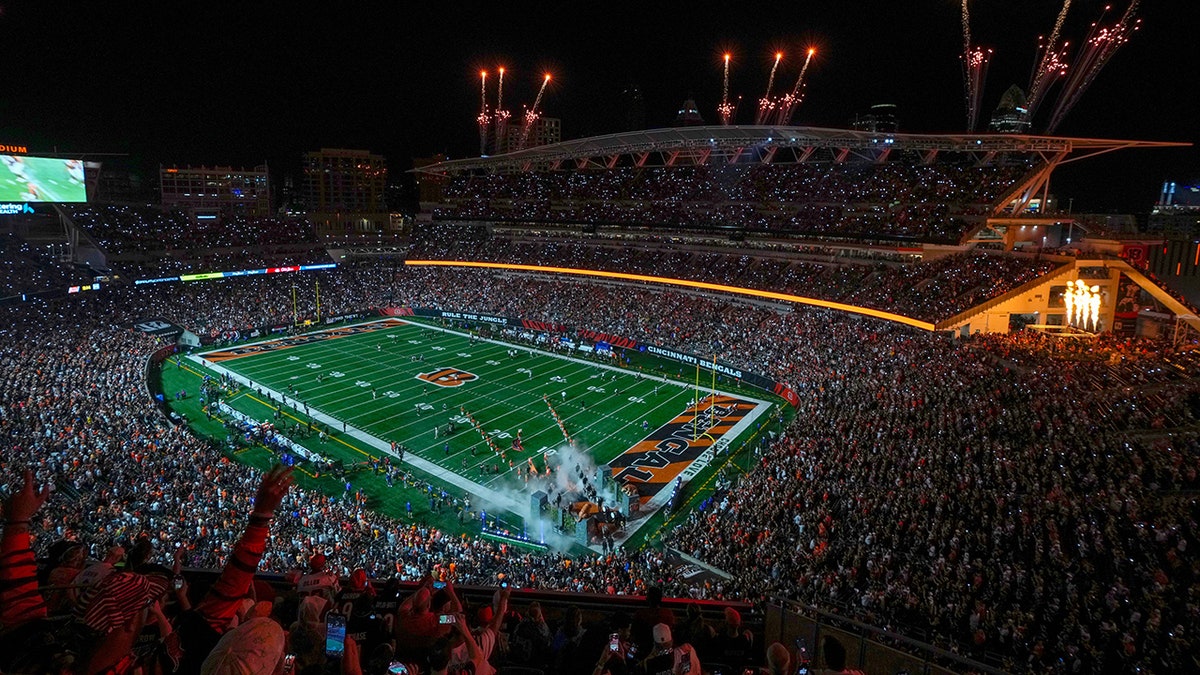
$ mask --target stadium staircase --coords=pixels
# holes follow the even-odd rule
[[[1076,268],[1074,263],[1066,263],[1052,271],[1027,282],[1006,293],[991,299],[935,324],[935,330],[948,330],[1011,299],[1019,296],[1041,285],[1066,275]]]

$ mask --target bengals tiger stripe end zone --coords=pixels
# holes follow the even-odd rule
[[[250,344],[232,348],[205,352],[199,355],[205,360],[215,363],[253,355],[266,353],[327,340],[372,332],[407,324],[407,322],[396,319],[384,319],[384,320],[360,324]]]
[[[718,453],[726,449],[740,430],[757,416],[761,403],[718,393],[715,397],[707,396],[678,415],[610,462],[613,480],[618,484],[631,484],[637,488],[639,501],[644,505],[654,506],[663,499],[655,499],[677,478],[682,477],[686,481],[708,465]]]

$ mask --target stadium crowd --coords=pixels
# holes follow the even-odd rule
[[[489,236],[481,228],[440,225],[416,243],[411,258],[419,260],[465,260],[611,271],[723,284],[835,301],[889,311],[928,321],[943,320],[1004,293],[1055,269],[1056,263],[1032,257],[998,253],[967,252],[948,255],[925,262],[904,264],[837,259],[818,261],[689,247],[650,245],[625,245],[615,242],[531,241]]]
[[[434,568],[449,581],[490,585],[503,573],[521,587],[638,595],[657,585],[669,596],[760,599],[778,593],[908,633],[925,628],[927,640],[973,654],[995,651],[1030,669],[1081,672],[1145,665],[1160,671],[1195,665],[1200,596],[1195,555],[1198,516],[1197,368],[1165,346],[1094,345],[1065,353],[1022,335],[955,342],[884,323],[809,309],[750,305],[728,298],[453,269],[421,270],[367,264],[319,274],[326,315],[379,306],[440,307],[530,318],[600,330],[720,358],[789,383],[801,397],[796,421],[780,439],[762,448],[755,467],[667,538],[667,543],[735,575],[730,581],[692,588],[655,549],[578,558],[518,553],[494,542],[458,536],[365,510],[354,500],[270,487],[290,482],[282,473],[262,478],[148,407],[144,358],[163,345],[127,326],[158,315],[208,336],[292,319],[292,277],[126,288],[49,303],[4,307],[0,364],[10,376],[0,385],[0,492],[9,495],[4,551],[19,551],[26,531],[44,562],[48,612],[75,612],[97,646],[115,629],[141,631],[142,611],[114,611],[106,585],[76,598],[59,588],[119,544],[129,553],[130,570],[148,562],[220,568],[239,579],[191,600],[199,614],[147,618],[156,631],[200,634],[205,638],[180,648],[194,669],[235,649],[228,619],[241,607],[246,628],[271,620],[317,634],[320,609],[305,601],[255,606],[246,569],[293,573],[321,554],[328,572],[418,580]],[[434,666],[442,629],[425,644],[396,645],[397,653]],[[569,614],[550,643],[583,645],[588,632]],[[28,484],[57,486],[56,496],[26,515]],[[5,631],[23,603],[0,591]],[[152,571],[125,583],[163,590]],[[641,656],[658,649],[644,621]],[[464,635],[465,659],[486,670]],[[430,612],[395,625],[426,625]],[[310,297],[297,308],[306,317],[316,310]],[[408,606],[425,606],[419,591]]]
[[[601,171],[540,171],[506,174],[452,175],[445,189],[444,204],[433,213],[437,219],[559,223],[616,224],[658,227],[711,228],[734,223],[749,230],[820,236],[894,238],[916,238],[935,241],[956,241],[975,219],[1019,179],[1030,168],[1023,164],[988,166],[947,161],[924,165],[899,160],[879,163],[812,164],[764,164],[728,166],[688,166],[665,168],[618,168]]]
[[[62,291],[70,286],[91,282],[92,276],[68,266],[62,265],[55,254],[54,247],[34,245],[10,232],[0,233],[0,298],[54,289]]]
[[[89,233],[96,243],[113,256],[144,254],[169,254],[173,252],[236,248],[251,246],[273,245],[283,242],[315,242],[312,226],[302,219],[236,217],[204,222],[190,219],[186,213],[151,205],[97,204],[65,205],[61,207],[75,225]]]

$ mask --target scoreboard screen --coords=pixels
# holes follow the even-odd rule
[[[28,202],[78,203],[87,201],[84,177],[84,164],[81,160],[37,157],[0,154],[0,202]]]

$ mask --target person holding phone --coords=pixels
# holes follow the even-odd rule
[[[326,615],[325,636],[325,652],[327,657],[336,660],[343,657],[345,651],[347,616],[336,612],[330,612]]]
[[[480,608],[476,614],[477,624],[473,631],[469,626],[455,626],[461,630],[465,630],[471,638],[470,642],[478,652],[483,665],[478,662],[466,640],[453,649],[451,657],[451,667],[469,662],[474,663],[476,675],[491,675],[496,672],[489,662],[498,642],[500,627],[507,612],[511,592],[511,588],[504,588],[495,592],[491,605]],[[458,614],[457,621],[462,622],[462,616]]]
[[[434,580],[431,576],[426,576],[414,593],[402,601],[397,611],[394,636],[397,642],[397,655],[407,658],[423,658],[431,645],[436,639],[452,634],[449,626],[440,622],[439,617],[443,612],[453,614],[461,611],[461,604],[454,593],[452,584],[447,584],[446,588],[435,591],[433,588]],[[441,598],[445,598],[435,610],[434,604],[435,593]]]
[[[454,669],[456,665],[464,664],[469,662],[473,667],[475,675],[495,675],[496,670],[488,661],[490,649],[486,654],[471,631],[464,615],[457,614],[453,625],[455,641],[460,643],[451,651],[450,669]],[[494,637],[491,645],[494,646]]]
[[[637,664],[636,657],[636,647],[631,638],[632,617],[622,610],[609,615],[604,621],[588,628],[580,642],[581,647],[574,662],[563,664],[573,672],[587,672],[597,664],[589,660],[602,651],[607,650],[604,671],[613,675],[625,675],[634,671]]]

